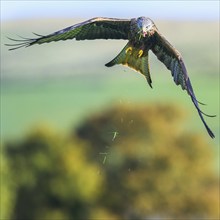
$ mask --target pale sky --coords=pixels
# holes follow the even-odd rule
[[[56,17],[69,18],[88,18],[100,16],[109,17],[131,18],[141,16],[151,17],[153,19],[197,20],[219,20],[219,0],[211,1],[213,0],[203,1],[192,1],[186,0],[182,1],[178,0],[165,1],[81,1],[45,1],[41,0],[35,1],[34,0],[28,1],[19,1],[1,0],[1,21],[22,19],[39,18],[52,18]]]

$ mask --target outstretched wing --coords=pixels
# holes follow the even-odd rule
[[[10,38],[9,39],[18,42],[14,44],[5,44],[13,47],[9,50],[13,50],[22,47],[27,47],[35,44],[39,44],[48,43],[54,41],[66,40],[71,39],[82,40],[89,39],[87,40],[98,39],[128,39],[128,35],[130,28],[130,20],[128,19],[105,18],[102,17],[97,17],[74,25],[45,36],[36,34],[39,37],[35,38],[23,38],[19,40],[14,39]]]
[[[205,115],[210,117],[214,117],[216,116],[211,116],[206,114],[201,111],[197,100],[194,93],[186,68],[180,53],[159,33],[157,29],[156,29],[153,36],[153,45],[151,49],[153,52],[161,62],[165,64],[166,67],[170,70],[173,77],[174,81],[177,85],[181,85],[182,89],[187,91],[191,98],[205,127],[206,127],[207,131],[212,138],[214,138],[215,137],[213,133],[206,123],[203,117],[203,115]]]

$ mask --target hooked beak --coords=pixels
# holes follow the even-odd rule
[[[147,36],[147,31],[148,31],[146,27],[143,27],[142,32],[143,37]]]
[[[147,34],[147,31],[143,31],[143,36],[144,38]]]

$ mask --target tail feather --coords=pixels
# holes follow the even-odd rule
[[[121,64],[129,67],[139,72],[145,76],[150,87],[152,88],[152,81],[150,75],[148,60],[148,51],[144,50],[141,50],[141,48],[137,48],[133,46],[129,41],[127,44],[117,56],[112,60],[104,66],[111,67],[117,64]]]

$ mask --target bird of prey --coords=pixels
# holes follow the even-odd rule
[[[165,38],[159,31],[153,21],[149,18],[145,17],[141,17],[129,19],[122,19],[97,17],[55,32],[48,35],[43,35],[35,34],[38,36],[34,38],[27,38],[15,39],[9,38],[9,39],[17,42],[13,44],[7,44],[7,46],[13,46],[9,50],[17,49],[23,47],[28,47],[37,44],[50,43],[48,42],[72,39],[81,40],[106,39],[121,39],[128,40],[128,42],[119,54],[104,66],[111,67],[117,64],[121,64],[129,67],[144,75],[150,87],[152,87],[152,81],[151,79],[148,61],[148,54],[150,49],[156,56],[171,72],[173,79],[176,84],[181,86],[183,90],[186,90],[192,101],[207,131],[211,138],[215,137],[213,133],[205,121],[203,115],[215,117],[204,113],[200,110],[199,104],[204,104],[199,102],[196,98],[187,72],[182,56]]]

